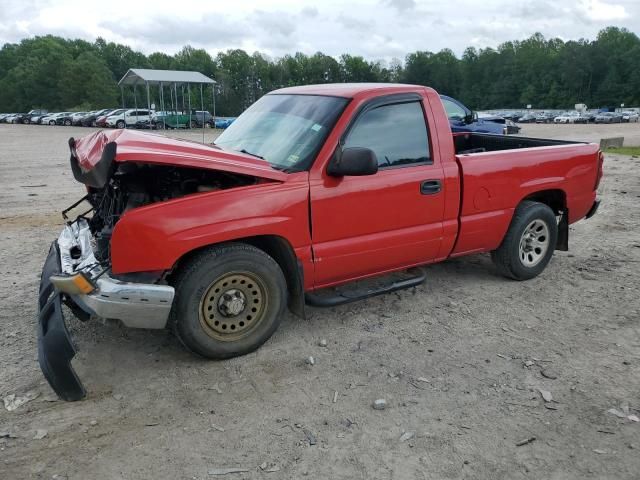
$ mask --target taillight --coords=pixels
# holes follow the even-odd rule
[[[604,154],[601,150],[599,153],[598,160],[598,167],[595,185],[594,187],[594,191],[597,190],[600,184],[601,180],[603,176],[603,170]]]

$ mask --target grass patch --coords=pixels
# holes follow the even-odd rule
[[[630,147],[610,148],[605,148],[603,151],[606,153],[618,154],[634,156],[640,156],[640,147],[628,146]]]

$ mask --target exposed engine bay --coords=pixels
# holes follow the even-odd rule
[[[132,209],[197,193],[202,193],[255,184],[259,181],[254,177],[227,172],[194,168],[128,162],[120,164],[103,188],[98,188],[87,186],[88,194],[86,198],[93,208],[93,215],[87,218],[91,232],[96,240],[95,256],[100,263],[109,259],[109,245],[114,226],[123,214]]]

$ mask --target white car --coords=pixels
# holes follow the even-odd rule
[[[554,123],[564,123],[566,124],[571,123],[575,123],[575,122],[579,117],[580,119],[580,113],[576,111],[577,112],[568,112],[558,116],[554,118]]]
[[[106,122],[106,126],[109,127],[122,128],[135,126],[139,122],[150,122],[154,114],[153,110],[143,109],[130,109],[120,114],[107,117]]]
[[[632,112],[623,112],[623,114],[622,118],[623,122],[636,123],[640,121],[640,116],[638,113]]]
[[[56,119],[59,117],[70,114],[70,112],[60,112],[58,113],[52,113],[47,115],[42,118],[40,123],[44,125],[56,125]]]

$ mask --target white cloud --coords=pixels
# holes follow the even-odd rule
[[[611,3],[599,0],[583,0],[581,6],[588,18],[593,21],[614,21],[623,20],[629,17],[629,16],[624,5]]]
[[[267,3],[259,0],[247,0],[240,2],[204,2],[200,0],[156,0],[152,3],[127,0],[0,0],[0,44],[19,41],[28,36],[50,34],[94,40],[97,35],[147,53],[160,51],[172,54],[187,44],[206,49],[213,55],[220,51],[232,48],[260,51],[272,57],[302,51],[310,55],[318,51],[335,56],[345,53],[364,56],[373,60],[400,57],[417,50],[437,51],[448,47],[460,56],[466,46],[495,47],[504,41],[524,39],[539,31],[546,36],[567,39],[594,38],[600,29],[613,24],[640,33],[640,0],[482,0],[458,0],[446,3],[434,0],[354,0],[348,3],[341,0],[271,0]]]

